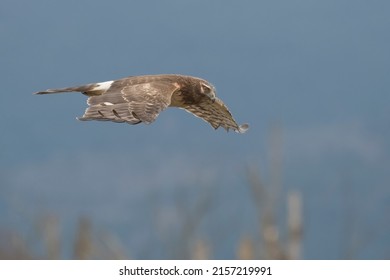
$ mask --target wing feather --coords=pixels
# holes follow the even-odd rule
[[[248,124],[238,125],[227,107],[220,99],[216,98],[213,100],[206,98],[202,98],[200,102],[192,104],[184,104],[182,108],[207,122],[215,129],[222,127],[228,131],[231,129],[235,131],[240,133],[244,133],[248,128]]]

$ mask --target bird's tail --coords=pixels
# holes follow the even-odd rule
[[[93,83],[79,86],[62,88],[56,89],[50,89],[43,91],[36,92],[33,94],[40,94],[38,95],[47,94],[59,93],[68,92],[80,92],[88,96],[91,96],[100,95],[104,93],[108,90],[109,90],[114,81],[106,81],[108,82]]]
[[[72,92],[88,92],[92,91],[96,88],[96,84],[89,84],[87,85],[79,86],[62,88],[54,89],[48,89],[44,91],[35,92],[34,94],[40,94],[38,95],[47,94],[59,93]]]

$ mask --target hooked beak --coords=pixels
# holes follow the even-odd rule
[[[208,92],[210,93],[206,93],[206,94],[210,99],[212,102],[213,104],[215,102],[216,98],[215,93],[213,92]]]

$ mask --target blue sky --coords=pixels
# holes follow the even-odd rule
[[[346,245],[345,216],[352,214],[354,222],[350,230],[359,245],[355,258],[390,258],[390,221],[384,214],[389,212],[390,152],[389,145],[390,65],[389,2],[385,1],[116,1],[4,1],[0,4],[0,72],[2,79],[2,101],[0,107],[1,148],[0,153],[0,228],[20,231],[28,237],[33,222],[45,213],[52,213],[60,219],[66,240],[71,239],[71,233],[79,216],[87,216],[98,227],[114,234],[135,257],[169,258],[152,231],[158,226],[168,236],[169,225],[178,223],[180,216],[172,205],[172,197],[181,192],[197,195],[214,188],[218,194],[213,202],[214,208],[196,234],[214,244],[216,258],[232,258],[234,245],[241,234],[257,235],[256,218],[247,186],[246,169],[248,165],[257,166],[265,181],[269,181],[270,132],[276,123],[281,129],[282,181],[282,201],[290,189],[301,191],[304,201],[305,232],[303,250],[303,258],[342,258]],[[239,123],[249,122],[250,130],[244,135],[212,129],[209,125],[181,110],[171,109],[163,112],[154,124],[131,126],[122,124],[76,121],[84,113],[86,97],[76,94],[33,96],[34,91],[109,80],[126,76],[159,73],[178,73],[201,77],[216,85],[218,95],[228,106]],[[226,238],[218,238],[219,227],[234,228]],[[154,244],[148,255],[140,253],[147,244]],[[233,224],[225,217],[226,213],[237,219]],[[148,219],[158,219],[157,226]],[[128,240],[128,233],[135,237]]]

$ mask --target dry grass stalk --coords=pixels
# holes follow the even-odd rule
[[[241,260],[250,260],[255,258],[255,245],[251,237],[247,236],[245,236],[240,239],[239,244],[237,250],[237,258]]]
[[[196,240],[191,253],[191,259],[198,260],[205,260],[209,259],[210,255],[210,246],[202,239],[198,239]]]
[[[89,259],[93,257],[93,249],[94,247],[92,239],[91,225],[88,219],[84,218],[80,218],[79,224],[75,239],[74,248],[74,259]]]
[[[301,259],[301,252],[303,231],[302,210],[302,199],[300,193],[296,192],[290,192],[288,196],[288,236],[289,240],[288,245],[288,255],[290,259]]]

